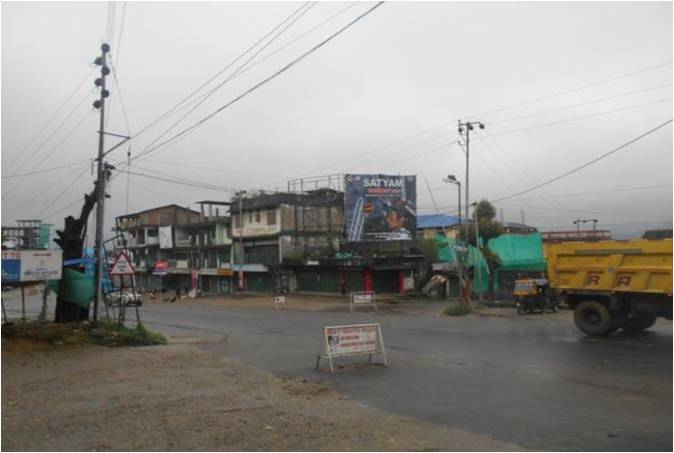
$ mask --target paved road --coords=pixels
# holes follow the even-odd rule
[[[292,311],[224,308],[194,304],[188,305],[149,305],[143,307],[143,318],[147,324],[170,335],[202,337],[212,340],[200,344],[206,350],[235,357],[279,375],[303,375],[315,380],[322,380],[356,400],[389,411],[461,428],[538,450],[672,450],[672,322],[659,320],[650,331],[639,335],[618,334],[600,339],[583,337],[574,327],[569,312],[510,318],[463,317],[447,318],[434,306],[410,312],[357,313]],[[315,355],[320,345],[323,325],[380,321],[391,364],[390,368],[368,367],[341,370],[333,375],[313,370]]]

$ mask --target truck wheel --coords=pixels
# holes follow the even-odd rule
[[[602,303],[595,301],[583,301],[577,305],[574,311],[574,320],[577,327],[583,332],[592,336],[605,336],[612,333],[613,321],[613,317],[607,307]]]
[[[627,318],[624,323],[622,327],[626,332],[633,333],[640,332],[649,328],[655,323],[656,319],[655,314],[647,312],[638,312],[632,317]]]

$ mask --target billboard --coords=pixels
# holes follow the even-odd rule
[[[62,271],[62,251],[48,251],[22,250],[20,251],[2,251],[2,278],[3,282],[22,282],[52,280],[56,280],[61,279]]]
[[[344,187],[345,197],[346,234],[348,241],[372,241],[405,240],[415,239],[416,234],[416,176],[410,175],[384,175],[376,174],[360,175],[346,174]]]

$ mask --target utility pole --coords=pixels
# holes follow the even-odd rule
[[[244,274],[243,270],[244,260],[243,228],[243,197],[246,192],[244,191],[240,191],[237,193],[239,200],[239,244],[240,246],[239,261],[238,282],[237,287],[240,292],[243,293],[245,288]]]
[[[449,175],[443,178],[443,182],[457,185],[458,189],[458,230],[460,233],[462,228],[461,205],[461,185],[460,181],[456,179],[455,175]],[[463,288],[463,271],[462,267],[461,258],[462,252],[456,249],[459,245],[458,241],[455,241],[455,250],[456,255],[457,259],[457,275],[459,282],[459,298],[461,298],[461,292]],[[466,237],[467,240],[467,234]]]
[[[473,220],[475,232],[476,252],[475,268],[474,269],[477,282],[479,302],[482,303],[483,301],[483,297],[481,285],[481,277],[480,268],[478,265],[478,257],[480,256],[479,241],[479,234],[477,214],[477,203],[473,203]]]
[[[465,184],[465,219],[470,219],[469,208],[469,171],[470,131],[474,130],[474,126],[477,125],[481,129],[485,129],[485,125],[481,122],[477,121],[473,122],[469,121],[463,122],[458,119],[458,131],[460,135],[465,137],[466,146],[465,150],[466,160],[466,172],[464,184]]]
[[[110,49],[109,45],[105,43],[101,45],[101,56],[95,59],[95,64],[101,66],[101,77],[95,80],[95,85],[100,87],[100,99],[94,102],[94,107],[100,109],[99,140],[97,166],[97,175],[96,224],[95,245],[97,260],[95,275],[96,286],[97,290],[94,302],[94,311],[93,316],[95,322],[98,318],[98,307],[103,298],[102,278],[105,264],[103,260],[103,232],[104,214],[105,182],[107,170],[104,166],[103,158],[104,154],[104,143],[105,99],[110,95],[106,88],[106,76],[110,73],[110,69],[106,66],[107,56]]]

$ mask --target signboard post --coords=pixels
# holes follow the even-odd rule
[[[384,347],[380,324],[374,323],[372,324],[359,324],[336,326],[328,326],[324,327],[324,335],[323,344],[320,351],[317,356],[315,368],[318,372],[321,359],[327,359],[329,364],[330,371],[334,373],[334,358],[351,357],[363,355],[368,355],[368,362],[372,364],[372,358],[374,354],[381,354],[384,366],[388,366],[388,363]]]
[[[281,303],[285,308],[286,301],[286,297],[283,295],[276,295],[274,298],[275,305],[277,310],[279,310],[281,306]]]
[[[353,311],[355,307],[360,306],[373,306],[376,312],[378,310],[376,304],[376,299],[374,291],[365,291],[361,292],[350,292],[350,311]]]

